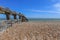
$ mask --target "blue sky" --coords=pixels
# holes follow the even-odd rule
[[[0,0],[0,6],[7,7],[8,7],[12,10],[14,11],[23,13],[27,18],[60,18],[60,0]],[[4,17],[3,18],[5,17],[5,15],[1,15],[0,13],[0,18]]]

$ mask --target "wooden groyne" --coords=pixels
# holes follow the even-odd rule
[[[8,8],[0,7],[0,14],[5,14],[6,16],[6,20],[10,20],[10,15],[13,15],[14,16],[14,20],[18,19],[17,18],[16,16],[19,16],[20,21],[23,22],[27,22],[28,20],[23,14],[19,12],[18,14],[16,11],[13,11]]]
[[[23,22],[27,22],[28,20],[20,11],[18,14],[18,12],[10,10],[9,8],[0,7],[0,14],[2,14],[6,15],[6,20],[5,20],[1,22],[0,23],[0,32],[4,31],[5,30],[9,27],[11,27],[13,23]],[[10,18],[10,14],[11,15],[15,18],[12,18],[15,20],[11,20]],[[17,15],[19,18],[17,20]]]

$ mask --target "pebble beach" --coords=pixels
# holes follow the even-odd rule
[[[0,39],[1,40],[60,40],[60,22],[23,22],[21,23],[16,23],[12,25],[12,27],[7,28],[2,34],[1,32]]]

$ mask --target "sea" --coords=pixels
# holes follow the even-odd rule
[[[60,18],[29,18],[28,21],[31,22],[42,22],[53,21],[60,21]],[[0,23],[1,22],[7,19],[0,19]],[[12,18],[11,20],[13,20]]]
[[[56,21],[60,22],[60,19],[58,18],[32,18],[34,19],[30,18],[29,21],[30,22],[53,22],[54,21],[55,22]]]

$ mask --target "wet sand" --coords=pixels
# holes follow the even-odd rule
[[[8,28],[8,29],[3,32],[0,36],[0,40],[60,40],[60,22],[24,22],[22,23],[17,23],[13,24],[13,26]]]

